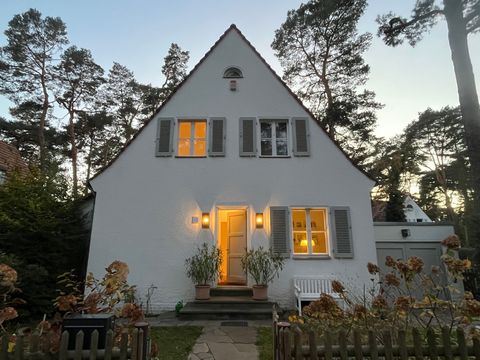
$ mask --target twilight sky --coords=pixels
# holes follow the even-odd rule
[[[224,31],[234,22],[238,27],[276,71],[281,74],[282,70],[270,46],[274,36],[274,31],[284,22],[288,9],[297,8],[302,1],[298,0],[99,0],[69,1],[65,0],[0,0],[0,47],[7,43],[3,33],[11,17],[32,7],[41,11],[44,16],[60,16],[67,25],[68,35],[71,43],[91,50],[96,61],[107,71],[115,60],[134,71],[136,77],[140,82],[158,85],[162,83],[161,66],[170,44],[175,41],[184,49],[190,51],[189,69],[193,67]],[[371,67],[371,77],[366,87],[376,92],[378,100],[386,106],[378,113],[379,125],[376,133],[383,136],[391,136],[400,132],[419,112],[431,107],[435,109],[448,105],[458,105],[458,100],[445,23],[441,22],[413,49],[408,44],[395,48],[386,47],[375,35],[371,48],[365,55],[366,61]],[[375,16],[391,11],[408,16],[415,0],[369,0],[370,5],[360,22],[360,31],[376,34]],[[480,34],[470,36],[469,45],[478,88],[480,80]],[[9,118],[8,111],[10,104],[7,99],[0,97],[0,115]]]

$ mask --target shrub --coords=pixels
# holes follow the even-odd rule
[[[196,253],[185,261],[187,276],[192,280],[195,285],[207,285],[216,280],[219,275],[222,259],[220,250],[214,246],[210,246],[206,243],[204,243],[198,247]]]
[[[254,280],[257,285],[262,285],[267,286],[279,273],[283,268],[285,259],[279,255],[275,254],[270,250],[265,250],[262,246],[257,249],[248,250],[245,255],[242,257],[241,262],[243,268]]]
[[[462,299],[456,301],[451,299],[451,295],[458,295],[458,290],[453,284],[461,280],[465,271],[470,268],[471,264],[468,260],[461,260],[457,258],[455,252],[459,246],[458,238],[454,236],[444,240],[443,245],[447,247],[447,251],[441,258],[447,272],[442,272],[440,267],[434,267],[427,273],[422,259],[414,255],[406,260],[395,260],[387,255],[385,265],[388,270],[383,273],[376,264],[369,263],[366,268],[372,276],[370,289],[365,289],[364,294],[360,296],[350,291],[338,280],[332,281],[332,290],[339,294],[345,305],[344,309],[339,306],[333,297],[327,294],[322,294],[321,298],[304,308],[303,317],[292,316],[290,320],[308,328],[314,328],[321,331],[334,328],[341,328],[349,330],[355,328],[378,331],[386,328],[405,329],[412,327],[428,328],[446,326],[451,330],[456,327],[464,327],[472,334],[477,331],[475,327],[470,326],[474,320],[480,316],[480,302],[474,299],[470,292],[465,292]]]

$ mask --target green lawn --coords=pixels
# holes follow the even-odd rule
[[[153,327],[151,333],[152,341],[156,343],[158,348],[158,356],[160,360],[186,360],[196,340],[200,335],[202,331],[202,327],[194,326],[175,326],[173,327]]]
[[[273,336],[271,327],[259,327],[257,330],[257,340],[256,345],[258,346],[259,354],[259,360],[273,360]]]

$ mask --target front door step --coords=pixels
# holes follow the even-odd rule
[[[185,320],[231,320],[235,319],[248,320],[272,319],[272,314],[273,308],[275,305],[278,313],[278,307],[275,302],[267,301],[258,301],[252,299],[252,289],[244,286],[238,286],[234,287],[220,287],[211,289],[211,298],[207,300],[195,300],[186,304],[181,310],[179,314],[179,318]]]

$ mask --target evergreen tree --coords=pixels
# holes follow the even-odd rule
[[[62,46],[67,43],[66,26],[60,18],[48,17],[43,18],[39,10],[31,9],[24,13],[14,16],[5,32],[8,44],[0,49],[0,93],[4,94],[18,106],[26,103],[35,104],[38,110],[33,129],[29,129],[33,124],[27,124],[24,129],[35,132],[39,149],[40,166],[44,169],[47,156],[47,146],[45,136],[45,132],[48,125],[48,115],[53,101],[50,91],[52,80],[52,67],[55,57],[59,52]]]
[[[284,79],[317,117],[331,138],[340,143],[356,163],[364,162],[374,150],[369,144],[375,140],[373,132],[376,122],[376,110],[382,106],[375,100],[375,93],[364,89],[370,70],[362,56],[370,45],[372,36],[368,33],[358,34],[357,25],[366,8],[366,0],[311,0],[295,10],[288,11],[286,20],[276,32],[272,46],[284,70]]]
[[[58,102],[68,113],[68,123],[67,128],[68,140],[70,144],[70,155],[72,166],[72,188],[74,197],[78,195],[78,162],[77,133],[75,127],[75,120],[80,112],[84,111],[88,105],[93,103],[100,86],[103,82],[103,69],[95,63],[89,50],[82,49],[72,46],[65,51],[61,58],[61,61],[56,68],[58,87],[56,98]]]
[[[441,19],[445,19],[448,27],[448,37],[456,79],[463,124],[465,128],[465,134],[468,156],[471,167],[471,174],[474,193],[472,216],[477,225],[480,221],[480,108],[473,69],[469,53],[468,36],[480,31],[480,0],[417,0],[410,19],[391,13],[378,17],[377,21],[380,25],[378,32],[387,45],[394,46],[401,45],[405,39],[413,46],[422,39],[424,34]],[[480,259],[480,227],[476,226],[472,235],[479,250]]]
[[[161,88],[161,102],[163,102],[184,79],[187,74],[187,66],[189,58],[189,51],[185,51],[180,48],[177,43],[172,43],[164,60],[164,64],[162,67],[162,73],[165,78],[165,80]]]

